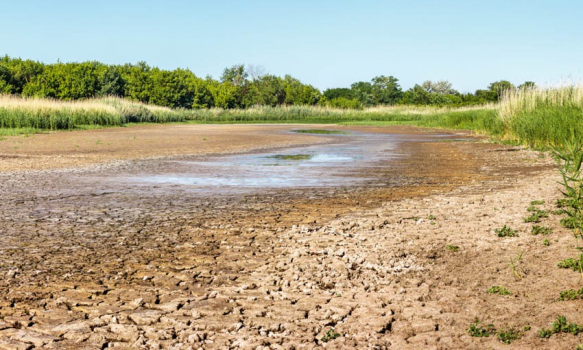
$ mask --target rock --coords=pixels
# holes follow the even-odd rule
[[[161,316],[163,312],[156,310],[145,309],[131,314],[127,317],[137,325],[144,326],[148,326],[153,324],[159,322]]]
[[[0,350],[25,350],[32,349],[34,345],[24,343],[19,341],[8,339],[0,339]]]
[[[435,322],[431,320],[422,320],[420,321],[416,321],[412,322],[411,326],[415,334],[425,333],[432,332],[436,331],[437,326]]]
[[[111,332],[119,336],[118,339],[124,342],[135,342],[138,338],[139,335],[137,327],[132,325],[110,324],[109,328]]]
[[[91,332],[91,329],[88,322],[74,322],[72,323],[68,323],[56,326],[57,327],[52,328],[52,329],[51,333],[56,336],[61,336],[67,333],[72,332],[76,332],[87,333]]]
[[[56,338],[52,336],[32,331],[24,330],[14,330],[10,336],[12,338],[20,341],[35,344],[33,345],[37,347],[41,347],[44,345],[54,341]],[[5,336],[4,332],[1,336]]]

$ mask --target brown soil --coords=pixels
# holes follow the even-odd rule
[[[558,225],[559,217],[552,214],[539,225],[551,226],[550,246],[543,245],[544,237],[530,235],[532,225],[522,222],[531,200],[545,199],[544,209],[552,210],[557,196],[557,173],[550,158],[534,152],[479,142],[402,142],[399,151],[407,158],[374,171],[399,180],[387,187],[358,186],[314,189],[284,189],[237,195],[209,197],[183,190],[159,191],[95,186],[81,170],[26,172],[22,169],[49,169],[144,157],[229,152],[327,141],[326,137],[285,133],[292,126],[147,126],[134,128],[64,133],[9,139],[0,143],[4,175],[0,175],[0,308],[0,348],[100,349],[105,347],[194,349],[201,348],[356,348],[437,349],[530,348],[574,349],[583,337],[564,333],[542,340],[536,334],[562,314],[570,321],[582,324],[581,301],[557,301],[561,290],[581,288],[580,274],[556,267],[557,261],[577,255],[573,235]],[[477,318],[500,329],[519,328],[524,335],[510,345],[502,344],[495,335],[478,339],[467,334],[468,327]],[[428,132],[407,128],[347,128],[372,132],[424,134]],[[519,238],[498,238],[493,231],[505,224],[519,230]],[[491,286],[505,286],[513,295],[505,296],[485,293]],[[508,264],[522,253],[516,277]],[[77,151],[69,143],[87,138]],[[116,172],[114,167],[86,172]],[[446,245],[459,245],[459,252],[447,250]],[[326,333],[340,335],[326,342]],[[130,161],[128,167],[140,167],[139,162]],[[139,130],[136,140],[127,139]],[[18,150],[8,147],[18,141]]]

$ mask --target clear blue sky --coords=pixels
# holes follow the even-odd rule
[[[0,54],[48,62],[96,60],[111,64],[144,61],[164,69],[189,68],[197,75],[219,77],[224,68],[239,63],[263,65],[270,74],[280,75],[289,74],[321,89],[347,86],[356,81],[367,81],[377,75],[392,75],[398,78],[405,89],[425,80],[449,79],[459,91],[470,91],[485,87],[492,81],[506,79],[518,84],[528,79],[542,84],[568,78],[580,79],[583,72],[583,0],[449,0],[445,1],[417,0],[404,1],[372,0],[349,1],[337,0],[307,1],[247,0],[165,1],[135,0],[54,1],[40,0],[16,1],[3,0],[0,9],[2,28],[0,35]]]

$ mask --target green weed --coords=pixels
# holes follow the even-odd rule
[[[524,219],[524,222],[527,223],[539,223],[541,218],[545,218],[548,217],[548,212],[545,210],[543,210],[535,209],[532,214]]]
[[[511,295],[512,293],[502,286],[494,286],[489,289],[485,292],[492,294],[507,295]]]
[[[532,227],[532,235],[540,235],[538,234],[544,235],[548,235],[552,233],[552,228],[543,226],[538,226],[536,225]]]
[[[544,328],[539,331],[539,337],[544,338],[550,338],[552,334],[563,333],[570,333],[576,336],[583,331],[583,325],[579,325],[575,323],[568,323],[565,316],[560,315],[557,317],[557,321],[553,322],[550,329],[546,329]]]
[[[541,205],[545,203],[545,201],[543,200],[534,200],[530,202],[531,207],[532,206]]]
[[[561,291],[559,300],[563,301],[568,300],[572,300],[583,299],[583,288],[582,288],[578,290],[568,289],[570,290]]]
[[[578,259],[570,258],[564,260],[558,263],[558,267],[562,268],[571,269],[576,272],[578,272],[583,273],[583,254],[580,254],[579,258]]]
[[[496,330],[493,324],[488,324],[484,326],[480,325],[481,322],[478,320],[476,320],[475,323],[471,324],[468,330],[468,334],[473,337],[488,337],[496,333]]]
[[[517,231],[510,228],[505,225],[501,228],[497,229],[495,229],[495,233],[499,236],[497,237],[518,237],[518,233]]]
[[[341,336],[340,334],[335,332],[334,328],[330,328],[321,339],[322,342],[327,342],[335,339]]]
[[[513,328],[508,328],[510,329],[503,330],[498,332],[498,336],[499,340],[506,344],[510,344],[514,341],[519,339],[523,336],[522,332]]]
[[[522,268],[522,259],[523,253],[521,253],[517,255],[516,259],[510,258],[510,262],[509,267],[510,267],[513,274],[517,280],[521,280],[524,276],[524,272]]]
[[[460,248],[458,247],[460,246],[454,245],[446,245],[446,249],[453,252],[458,252]]]

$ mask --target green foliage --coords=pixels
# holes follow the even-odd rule
[[[544,210],[534,209],[531,215],[525,218],[524,221],[526,223],[539,223],[541,218],[544,218],[548,217],[548,214],[546,210]]]
[[[485,292],[492,294],[507,295],[511,295],[512,293],[502,286],[494,286],[489,289]]]
[[[348,99],[341,97],[337,98],[335,98],[327,102],[327,106],[334,108],[345,109],[362,109],[363,107],[360,101],[356,99]]]
[[[565,316],[559,315],[556,321],[551,324],[551,329],[547,329],[543,328],[538,333],[539,337],[544,338],[551,338],[552,334],[563,333],[570,333],[576,336],[583,331],[583,326],[573,323],[568,323]]]
[[[340,334],[335,332],[334,328],[330,328],[321,339],[322,342],[326,342],[325,343],[340,337],[341,336]]]
[[[583,288],[582,288],[578,290],[568,289],[570,290],[561,291],[559,300],[563,301],[568,300],[570,300],[583,299]]]
[[[497,229],[495,229],[495,233],[499,236],[497,237],[518,237],[518,235],[517,231],[510,228],[505,225],[501,228]]]
[[[580,254],[579,259],[569,258],[558,263],[557,265],[559,268],[572,269],[573,271],[583,273],[583,254]]]
[[[498,339],[502,342],[506,344],[510,344],[514,341],[519,339],[523,336],[522,332],[518,330],[513,328],[509,328],[509,329],[499,331],[497,335],[498,335]]]
[[[460,246],[454,245],[446,245],[446,249],[453,252],[458,252],[460,248],[458,247]]]
[[[538,335],[541,338],[550,338],[553,333],[552,330],[543,328],[544,329],[539,330]]]
[[[488,324],[484,326],[480,325],[480,321],[476,319],[475,323],[471,324],[468,330],[468,334],[473,337],[488,337],[496,333],[496,330],[493,324]]]
[[[546,236],[552,233],[552,229],[550,227],[540,226],[535,225],[535,226],[532,227],[532,233],[533,235],[537,235],[541,234]]]

